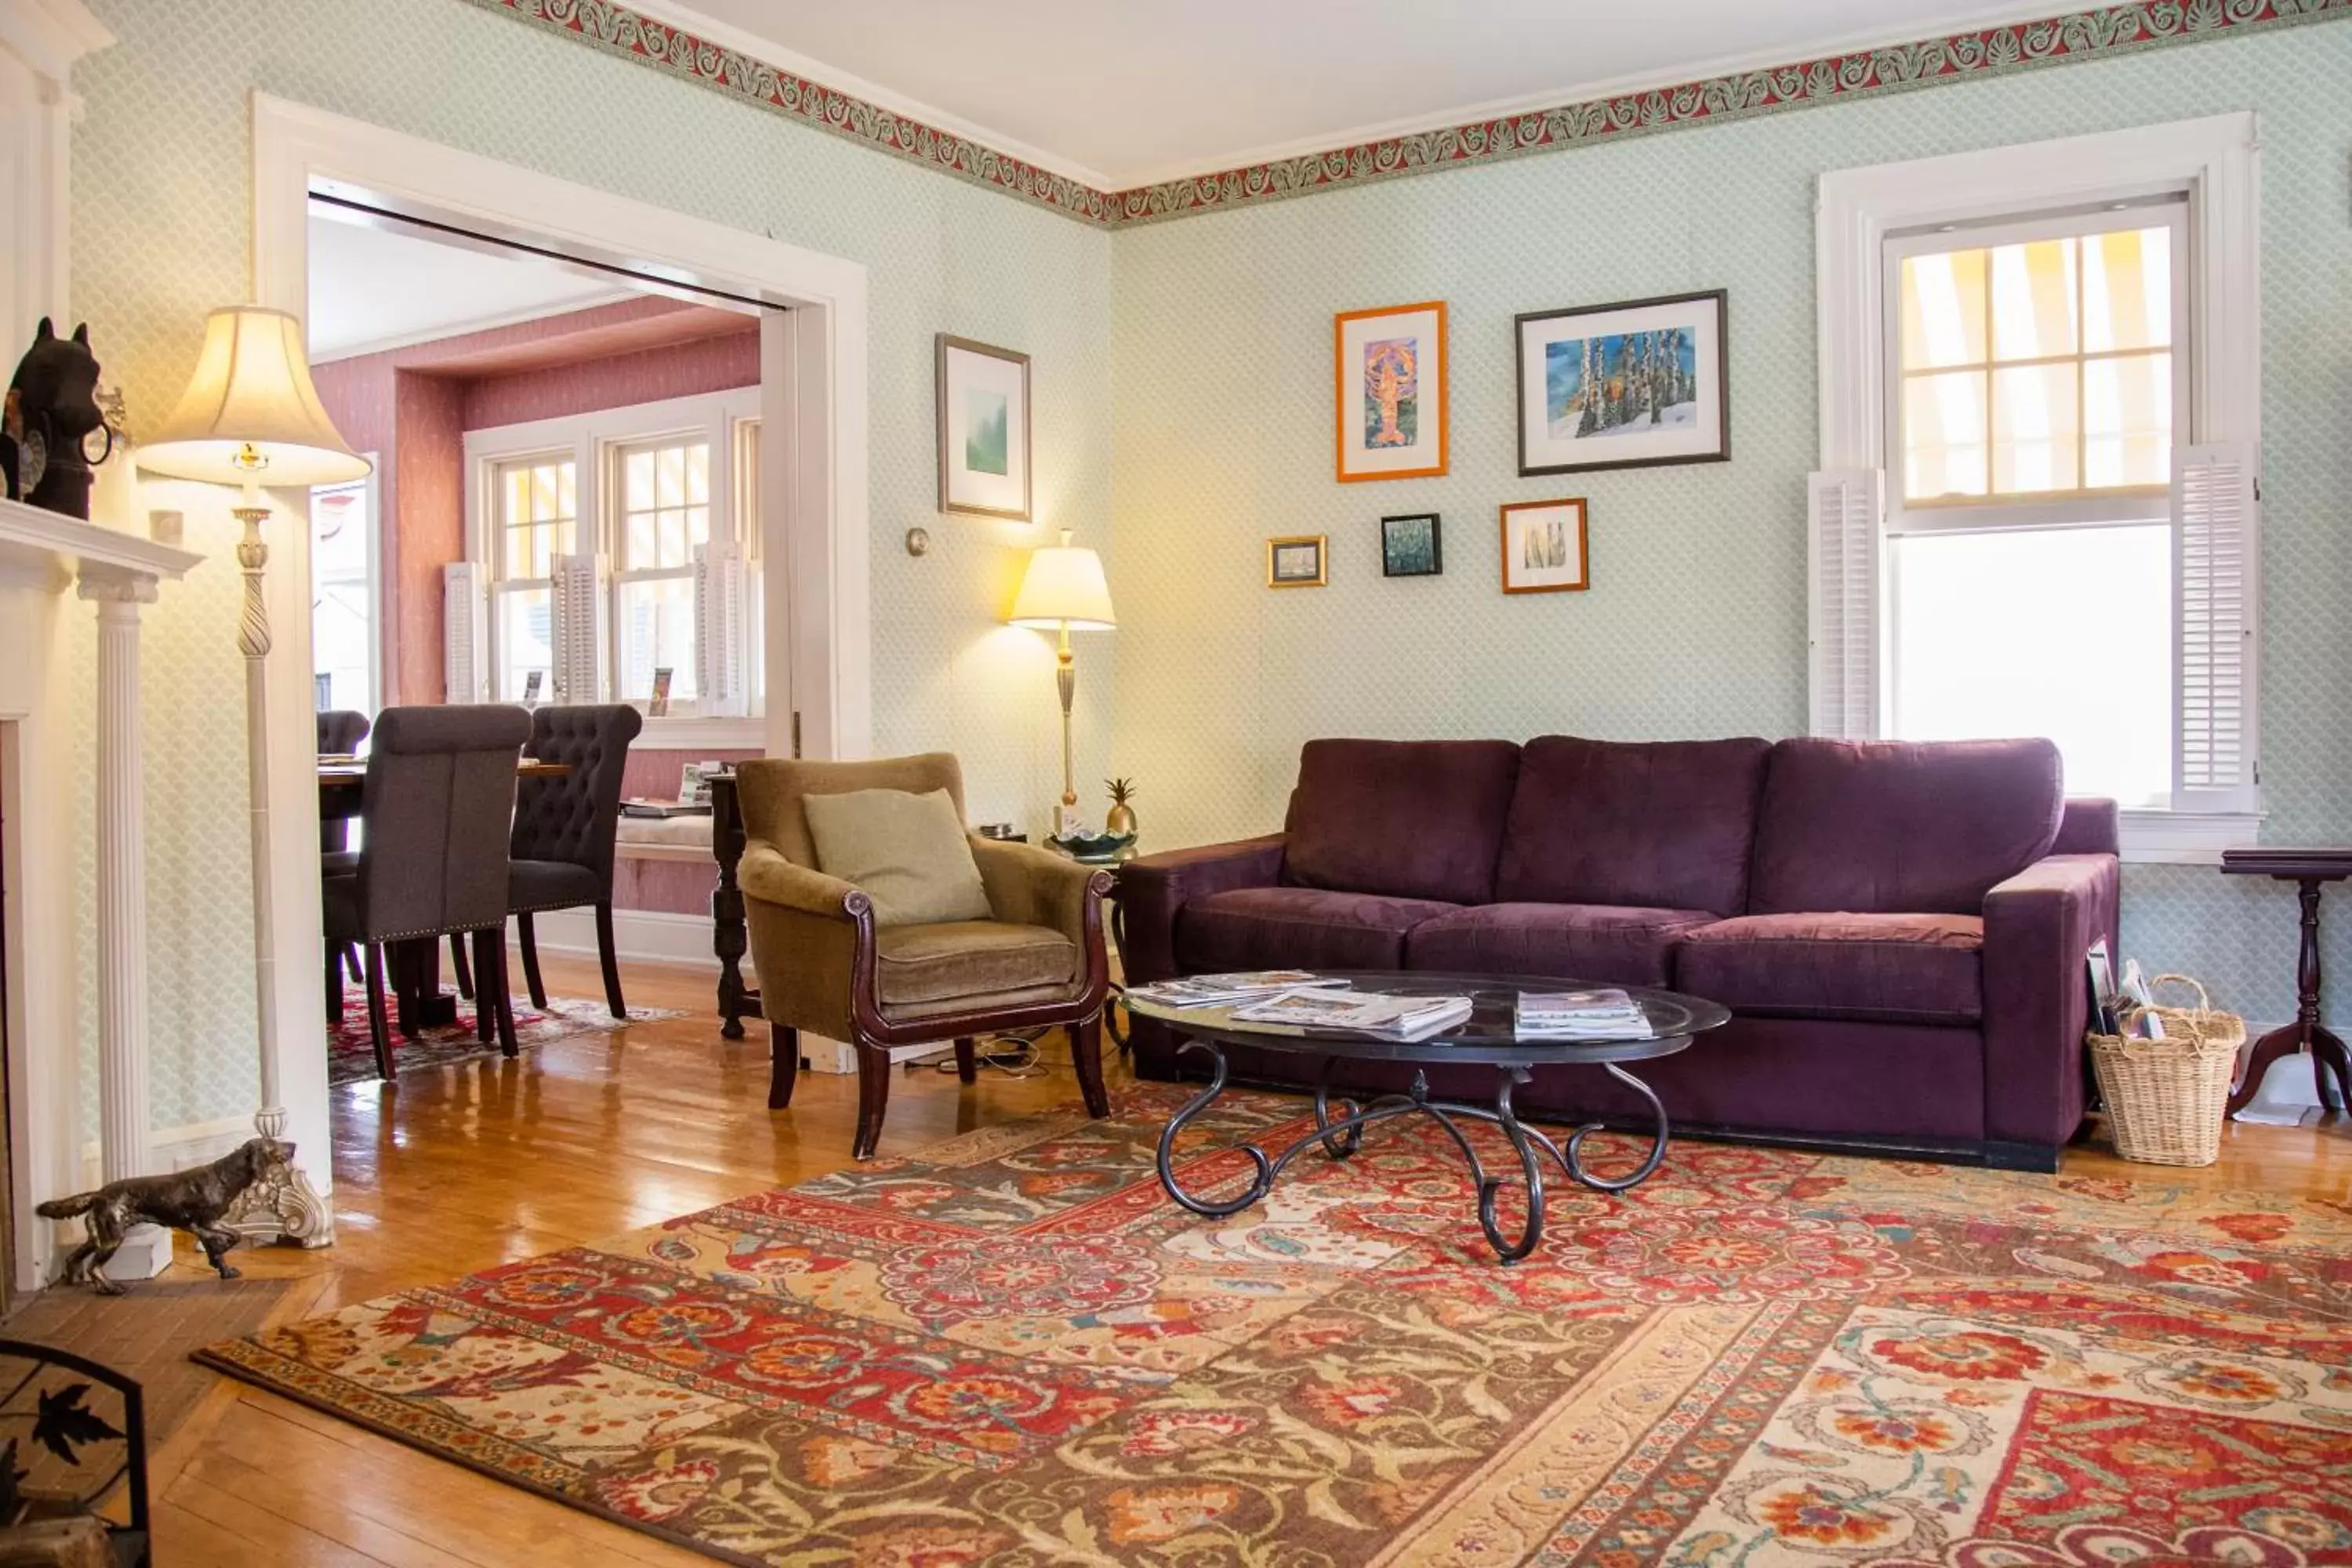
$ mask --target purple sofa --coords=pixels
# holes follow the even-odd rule
[[[1669,986],[1728,1005],[1734,1021],[1643,1070],[1682,1131],[2051,1170],[2083,1119],[2086,949],[2103,936],[2115,950],[2118,903],[2117,816],[2114,802],[2063,798],[2059,754],[2046,741],[1921,743],[1735,740],[1632,744],[1549,735],[1528,742],[1317,741],[1305,747],[1284,834],[1140,858],[1121,868],[1122,951],[1129,980],[1268,966],[1478,972]],[[1566,1117],[1633,1118],[1638,1102],[1596,1069],[1549,1067],[1518,1097],[1521,1109]],[[1180,1074],[1176,1032],[1138,1017],[1131,1035],[1138,1073],[1167,1080]],[[1312,1059],[1276,1052],[1228,1052],[1237,1079],[1297,1084]],[[1485,1096],[1492,1068],[1433,1069],[1436,1092]],[[1402,1086],[1410,1068],[1363,1063],[1345,1081],[1372,1090]]]

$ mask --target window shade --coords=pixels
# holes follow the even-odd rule
[[[558,554],[552,560],[551,635],[554,695],[560,703],[586,704],[602,700],[602,656],[606,642],[604,615],[605,595],[602,558],[591,553]]]
[[[1881,520],[1885,478],[1877,469],[1842,469],[1815,472],[1808,479],[1809,597],[1811,729],[1815,735],[1851,739],[1873,739],[1878,731],[1879,687]]]
[[[749,711],[748,651],[746,636],[747,575],[741,547],[733,541],[719,540],[695,548],[695,604],[698,663],[702,712],[710,716],[740,717]]]
[[[486,597],[479,566],[467,561],[444,565],[445,614],[444,620],[445,701],[453,704],[470,704],[485,700],[487,677],[486,639]]]
[[[2257,552],[2256,453],[2248,443],[2220,443],[2175,448],[2173,489],[2177,641],[2175,810],[2211,812],[2256,810],[2257,741],[2255,710],[2257,642],[2253,608]]]

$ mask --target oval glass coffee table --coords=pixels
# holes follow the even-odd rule
[[[1624,1065],[1688,1049],[1695,1036],[1728,1022],[1727,1008],[1696,997],[1650,988],[1619,985],[1646,1016],[1650,1032],[1640,1038],[1519,1038],[1514,1022],[1519,995],[1590,988],[1589,984],[1554,978],[1422,973],[1318,971],[1360,994],[1469,996],[1471,1016],[1423,1040],[1401,1041],[1362,1033],[1236,1019],[1234,1012],[1250,1004],[1176,1008],[1129,994],[1128,1006],[1185,1035],[1179,1053],[1203,1052],[1212,1059],[1212,1077],[1203,1090],[1172,1116],[1159,1142],[1156,1167],[1164,1188],[1180,1205],[1206,1217],[1229,1216],[1262,1200],[1294,1158],[1318,1143],[1334,1161],[1355,1153],[1367,1126],[1401,1116],[1427,1115],[1447,1131],[1475,1183],[1480,1227],[1504,1264],[1527,1257],[1540,1241],[1544,1224],[1546,1161],[1585,1187],[1605,1192],[1624,1192],[1652,1175],[1664,1157],[1670,1136],[1668,1118],[1655,1094]],[[1185,1189],[1176,1173],[1173,1152],[1179,1134],[1217,1100],[1227,1085],[1226,1047],[1288,1052],[1324,1058],[1313,1098],[1315,1130],[1276,1152],[1241,1144],[1255,1171],[1247,1187],[1233,1197],[1210,1199]],[[1583,1142],[1603,1124],[1579,1125],[1560,1142],[1518,1119],[1512,1100],[1536,1067],[1597,1066],[1638,1093],[1655,1119],[1650,1149],[1636,1167],[1622,1175],[1601,1175],[1585,1168]],[[1489,1173],[1461,1122],[1468,1121],[1496,1126],[1517,1158],[1526,1197],[1525,1226],[1516,1238],[1503,1231],[1496,1210],[1507,1177]],[[1361,1102],[1334,1096],[1330,1079],[1341,1064],[1368,1061],[1416,1063],[1410,1089]],[[1423,1065],[1491,1066],[1499,1075],[1492,1105],[1432,1099]]]

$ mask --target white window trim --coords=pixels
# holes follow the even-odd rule
[[[2185,191],[2189,201],[2189,431],[2175,434],[2178,440],[2243,443],[2259,452],[2261,437],[2260,149],[2255,114],[2243,111],[2145,127],[1824,174],[1817,188],[1817,280],[1821,433],[1819,465],[1823,471],[1887,469],[1885,247],[1889,236],[1903,230]],[[2223,847],[2253,842],[2262,811],[2239,813],[2125,812],[2123,857],[2128,860],[2211,863]]]
[[[707,432],[712,444],[712,520],[732,525],[740,513],[734,500],[734,468],[731,458],[742,423],[761,418],[761,388],[757,385],[469,431],[465,434],[467,558],[482,565],[487,594],[498,592],[495,479],[499,464],[568,452],[576,465],[577,545],[583,552],[615,558],[604,502],[610,455],[618,448],[673,435]],[[646,720],[640,747],[761,749],[767,737],[764,715],[724,718],[688,714]],[[498,658],[494,646],[485,649],[485,667],[495,682]],[[608,672],[618,668],[611,648],[605,649]],[[607,592],[619,574],[608,574]]]

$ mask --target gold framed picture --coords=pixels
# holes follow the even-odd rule
[[[1590,587],[1586,500],[1577,499],[1504,504],[1500,509],[1502,589],[1507,594],[1583,591]]]
[[[939,450],[939,508],[940,511],[1025,521],[1032,516],[1031,483],[1030,356],[942,333],[936,338],[936,413]]]
[[[1328,535],[1268,538],[1266,542],[1266,584],[1271,589],[1327,585]]]
[[[1430,302],[1341,313],[1335,317],[1336,471],[1339,482],[1440,476],[1447,472],[1448,356],[1444,301]]]

